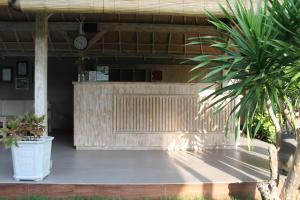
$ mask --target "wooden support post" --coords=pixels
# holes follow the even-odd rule
[[[48,133],[47,128],[47,123],[48,119],[47,114],[47,103],[48,105],[47,98],[47,73],[48,51],[48,15],[45,13],[39,13],[37,14],[36,14],[35,37],[35,84],[34,89],[35,101],[34,105],[35,113],[38,117],[39,116],[45,115],[45,121],[46,131],[45,135],[49,134]]]

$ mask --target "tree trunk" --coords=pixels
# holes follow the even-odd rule
[[[277,150],[278,152],[280,148],[281,138],[282,128],[281,128],[279,120],[277,118],[271,105],[271,101],[269,99],[267,102],[267,110],[270,117],[275,127],[276,133],[276,144]]]
[[[299,198],[300,177],[300,134],[300,128],[298,128],[297,131],[297,147],[294,156],[293,166],[288,175],[285,182],[283,190],[283,199],[286,200],[295,200]]]
[[[270,145],[268,149],[269,151],[269,155],[270,159],[269,163],[271,172],[271,176],[269,181],[259,183],[257,186],[257,187],[260,192],[262,199],[263,200],[279,200],[279,197],[277,187],[278,168],[278,159],[277,150],[275,146],[274,145]]]

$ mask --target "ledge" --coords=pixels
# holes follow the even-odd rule
[[[92,82],[85,81],[87,82],[72,82],[73,85],[188,85],[192,86],[195,85],[208,86],[211,84],[201,83],[185,83],[167,82],[96,82],[90,81]]]

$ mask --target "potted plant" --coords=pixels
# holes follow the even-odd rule
[[[19,180],[31,180],[36,181],[43,180],[46,176],[50,174],[50,170],[51,150],[53,137],[47,136],[43,136],[45,129],[44,122],[45,116],[39,117],[31,113],[26,113],[26,114],[10,120],[7,122],[7,126],[5,128],[1,128],[0,131],[3,136],[3,142],[6,148],[11,148],[12,152],[13,167],[14,173],[14,179]]]

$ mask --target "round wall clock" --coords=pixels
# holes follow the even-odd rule
[[[88,47],[87,46],[88,42],[87,39],[84,35],[81,35],[77,36],[74,40],[74,45],[76,49],[81,50],[83,50]]]

